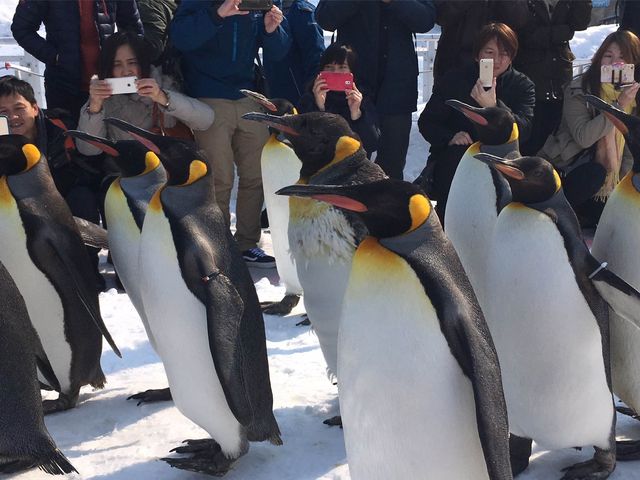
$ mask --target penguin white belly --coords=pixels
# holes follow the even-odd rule
[[[304,290],[304,305],[319,341],[330,375],[335,375],[337,370],[337,338],[340,325],[343,298],[351,268],[352,257],[355,250],[353,229],[345,217],[335,209],[311,199],[311,208],[317,208],[312,216],[294,218],[290,224],[289,233],[292,250],[294,255],[299,279]],[[295,198],[294,201],[304,201],[308,199]]]
[[[608,450],[613,416],[612,397],[606,382],[601,336],[596,320],[576,282],[561,235],[548,216],[518,204],[512,204],[502,211],[497,221],[493,246],[489,256],[487,291],[489,301],[487,319],[500,360],[511,433],[529,438],[548,448],[560,448],[593,445]]]
[[[343,318],[340,331],[338,366],[340,402],[350,474],[354,480],[436,479],[440,480],[489,479],[477,427],[475,403],[471,381],[463,373],[442,333],[437,315],[416,274],[404,260],[390,252],[383,259],[367,256],[361,246],[356,255],[344,302]]]
[[[30,258],[27,248],[27,236],[15,200],[10,196],[10,200],[0,203],[0,242],[2,246],[0,250],[0,259],[14,280],[25,301],[31,321],[38,335],[63,392],[69,391],[71,384],[70,374],[71,370],[72,352],[64,332],[64,312],[62,303],[59,295],[45,274],[36,267]]]
[[[630,177],[624,179],[617,187],[608,200],[597,228],[592,247],[592,253],[598,260],[608,262],[608,268],[635,288],[640,290],[640,256],[637,252],[640,239],[640,195],[632,188]],[[640,408],[640,348],[640,329],[610,310],[611,355],[613,391],[628,405],[638,412]]]
[[[116,179],[110,187],[105,200],[105,212],[107,220],[109,248],[117,271],[121,281],[131,301],[138,313],[145,329],[151,345],[155,349],[155,340],[148,324],[141,295],[139,258],[140,242],[141,233],[132,214],[120,184],[120,179]]]
[[[145,219],[141,242],[140,259],[142,274],[142,295],[151,330],[164,365],[175,404],[184,415],[209,433],[214,440],[220,444],[224,453],[231,459],[241,454],[241,426],[229,408],[217,374],[210,349],[205,308],[202,304],[188,289],[182,277],[169,223],[162,212],[149,208]]]
[[[276,265],[278,273],[286,288],[286,293],[295,294],[302,294],[302,288],[298,279],[294,259],[290,251],[288,235],[289,217],[289,197],[276,195],[276,191],[286,186],[294,184],[298,180],[301,163],[292,149],[272,137],[264,147],[261,159],[264,198],[269,218],[269,227],[271,234]]]
[[[485,164],[471,157],[474,152],[470,148],[463,157],[457,169],[453,179],[448,199],[444,225],[446,233],[458,254],[479,301],[481,306],[484,306],[484,289],[486,282],[487,257],[493,237],[493,232],[497,218],[497,198],[490,168]]]

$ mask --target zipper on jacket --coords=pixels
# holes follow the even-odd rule
[[[235,62],[237,57],[237,43],[238,27],[238,23],[237,18],[233,25],[233,36],[232,57],[232,61]]]

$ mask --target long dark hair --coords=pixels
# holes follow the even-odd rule
[[[625,62],[636,64],[635,75],[637,80],[640,74],[640,39],[632,32],[625,30],[618,30],[608,35],[594,54],[590,65],[583,76],[581,84],[583,92],[598,95],[600,91],[600,74],[601,62],[606,50],[610,47],[612,43],[616,43],[620,49]]]
[[[150,56],[148,53],[148,48],[142,37],[136,34],[124,31],[126,32],[118,32],[110,36],[104,41],[100,55],[99,68],[99,78],[102,79],[112,77],[115,58],[118,48],[124,45],[129,45],[135,55],[136,55],[142,78],[149,78],[151,69]]]

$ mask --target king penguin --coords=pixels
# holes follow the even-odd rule
[[[290,215],[288,232],[290,249],[295,259],[298,276],[304,291],[304,305],[318,339],[331,379],[337,374],[337,342],[343,298],[355,248],[366,232],[361,220],[348,212],[343,212],[326,203],[307,198],[292,197],[289,202]],[[357,136],[341,116],[323,112],[314,112],[297,115],[279,117],[260,113],[246,113],[243,118],[262,122],[282,132],[293,147],[295,153],[302,163],[298,184],[322,184],[341,185],[365,183],[386,178],[384,172],[375,164],[368,160]]]
[[[637,249],[640,244],[640,118],[623,112],[594,96],[587,96],[587,101],[603,112],[624,135],[626,144],[631,152],[634,160],[632,170],[621,180],[608,199],[597,227],[592,246],[592,254],[597,258],[608,263],[608,268],[636,288],[640,290],[640,256]],[[632,415],[640,411],[640,379],[638,375],[640,368],[640,330],[610,310],[611,352],[611,361],[613,388],[614,393],[632,409]],[[617,459],[624,459],[628,453],[628,445],[618,445]],[[622,408],[618,411],[628,412]],[[637,454],[633,458],[640,458]]]
[[[95,277],[87,254],[70,211],[55,187],[46,162],[37,148],[24,137],[16,135],[0,136],[0,259],[14,280],[25,300],[31,321],[41,341],[57,380],[60,394],[58,400],[44,400],[43,405],[45,414],[74,407],[77,403],[80,387],[88,384],[101,389],[106,381],[100,365],[103,334],[116,354],[120,354],[101,318],[97,293],[93,287]]]
[[[290,145],[278,138],[278,131],[271,129],[271,134],[262,151],[261,162],[262,179],[265,203],[269,219],[269,225],[278,274],[285,288],[285,296],[281,301],[263,305],[263,312],[268,314],[281,315],[287,315],[298,304],[302,291],[293,256],[290,250],[288,237],[289,215],[289,202],[287,198],[275,195],[276,191],[297,181],[302,164]],[[243,94],[253,99],[272,115],[280,116],[298,114],[295,108],[287,99],[269,99],[258,93],[247,90],[240,90]]]
[[[349,469],[353,480],[421,479],[456,480],[511,479],[507,416],[497,355],[490,334],[471,286],[455,251],[446,237],[426,195],[416,186],[406,182],[388,179],[367,184],[341,187],[300,185],[285,188],[279,193],[310,197],[356,213],[362,218],[369,232],[356,251],[344,299],[338,351],[338,382]]]
[[[484,294],[487,254],[489,250],[497,217],[501,209],[509,202],[510,194],[508,184],[500,174],[487,164],[476,160],[473,156],[478,153],[489,153],[500,157],[519,158],[518,127],[513,116],[509,110],[500,107],[486,108],[476,108],[455,100],[448,100],[446,104],[461,112],[474,123],[479,140],[470,146],[463,156],[457,168],[451,184],[444,221],[445,232],[456,250],[482,307],[484,307]]]
[[[108,139],[94,136],[80,131],[71,130],[66,132],[70,136],[89,143],[111,157],[120,172],[120,176],[111,183],[104,200],[106,221],[108,225],[108,240],[115,269],[131,301],[140,317],[152,347],[156,350],[155,341],[147,320],[141,296],[141,282],[139,264],[139,249],[141,233],[144,219],[151,197],[166,181],[166,173],[157,155],[135,140],[112,141]],[[133,395],[128,398],[138,400],[138,404],[172,399],[169,389],[153,389]],[[116,126],[127,123],[120,120],[106,118],[105,122]]]
[[[501,211],[496,224],[492,247],[489,253],[486,291],[488,300],[486,316],[500,358],[511,433],[511,463],[516,474],[525,469],[529,462],[532,439],[544,448],[555,449],[593,445],[596,452],[592,460],[566,468],[564,479],[606,479],[615,467],[615,414],[611,389],[608,304],[627,319],[637,325],[640,312],[640,294],[610,271],[590,254],[583,240],[577,219],[563,194],[560,178],[549,162],[541,158],[527,156],[509,162],[484,153],[475,157],[490,162],[509,181],[513,201]]]
[[[223,475],[237,459],[248,451],[250,441],[268,440],[277,445],[282,444],[279,429],[272,411],[272,398],[266,348],[265,329],[256,291],[247,267],[215,201],[212,171],[193,143],[152,134],[128,124],[118,125],[160,157],[169,179],[152,197],[144,220],[140,248],[141,290],[145,310],[158,352],[163,361],[175,405],[184,415],[209,433],[211,439],[187,441],[188,445],[173,449],[178,453],[189,453],[190,457],[162,459],[174,467],[214,475]]]
[[[37,364],[52,384],[56,384],[57,380],[36,333],[31,324],[24,301],[13,280],[0,262],[0,344],[0,426],[0,474],[8,474],[37,467],[49,474],[61,474],[77,472],[51,438],[44,423],[40,393],[37,378]]]

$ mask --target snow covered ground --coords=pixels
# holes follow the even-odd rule
[[[103,365],[108,381],[106,388],[97,392],[88,387],[82,390],[78,407],[70,411],[46,417],[46,423],[57,444],[79,471],[80,475],[68,475],[69,479],[150,480],[186,480],[206,477],[174,469],[158,459],[169,454],[169,450],[188,438],[204,438],[206,433],[190,422],[169,402],[138,407],[126,397],[144,389],[165,387],[167,383],[161,363],[150,347],[139,318],[126,295],[112,288],[100,296],[102,312],[106,323],[123,353],[123,359],[119,359],[106,347],[103,356]],[[248,454],[240,459],[225,478],[229,480],[280,480],[349,479],[342,430],[322,425],[323,420],[338,412],[337,390],[327,379],[323,360],[316,338],[308,327],[296,327],[303,307],[299,307],[286,318],[265,316],[275,415],[281,428],[284,446],[277,447],[267,444],[253,444]],[[561,477],[561,468],[589,459],[592,449],[548,452],[536,449],[529,470],[519,478],[523,480],[547,480]],[[280,286],[275,270],[254,270],[252,272],[260,300],[277,300],[285,290]],[[414,179],[424,166],[428,146],[414,127],[405,175],[407,179]],[[579,34],[573,43],[577,58],[588,58],[612,27],[597,27]],[[640,438],[640,423],[619,415],[618,438]],[[640,480],[640,461],[620,465],[610,479]],[[6,31],[16,0],[0,0],[0,35]],[[50,478],[38,470],[4,478],[28,480]],[[269,234],[264,234],[265,248],[269,251]],[[103,263],[105,272],[112,271]],[[113,277],[107,281],[113,287]]]

